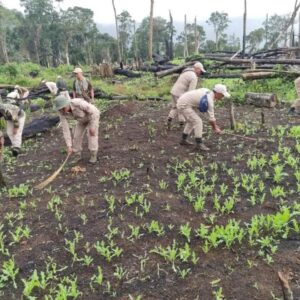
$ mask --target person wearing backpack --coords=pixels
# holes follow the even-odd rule
[[[180,143],[182,145],[191,145],[193,144],[187,141],[188,136],[194,131],[195,140],[196,144],[196,150],[208,151],[210,149],[203,144],[202,140],[203,124],[202,120],[195,110],[196,109],[203,113],[208,113],[209,117],[209,121],[215,133],[221,133],[221,129],[217,125],[214,113],[214,101],[220,100],[224,97],[229,98],[230,96],[225,85],[221,84],[216,84],[212,91],[206,88],[202,88],[187,92],[180,97],[177,102],[177,106],[178,112],[182,114],[186,120],[186,124],[182,134],[182,139]]]
[[[193,68],[188,68],[183,71],[175,83],[171,90],[172,102],[172,108],[168,115],[167,126],[169,130],[171,128],[171,124],[173,119],[178,116],[179,122],[181,126],[184,124],[185,120],[182,114],[178,113],[177,106],[177,101],[181,95],[188,91],[196,89],[198,81],[198,78],[201,74],[206,72],[201,62],[196,62],[193,66]]]

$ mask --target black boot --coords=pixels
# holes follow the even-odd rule
[[[15,157],[17,157],[20,153],[20,148],[16,147],[14,147],[10,150],[12,151],[12,155]]]
[[[182,140],[180,141],[180,145],[189,146],[193,144],[187,141],[188,134],[183,133],[182,136]]]
[[[202,139],[203,138],[195,138],[196,143],[195,150],[208,151],[210,150],[207,146],[203,144]]]

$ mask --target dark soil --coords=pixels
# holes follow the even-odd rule
[[[204,142],[211,150],[204,154],[195,152],[192,147],[179,146],[182,129],[174,122],[172,129],[167,132],[165,123],[169,107],[164,103],[131,101],[119,104],[105,113],[101,118],[99,162],[94,166],[88,165],[89,153],[85,149],[83,162],[78,165],[87,170],[72,172],[73,162],[68,163],[61,174],[47,187],[41,191],[34,190],[25,197],[9,198],[6,193],[1,194],[0,219],[5,237],[5,243],[19,270],[16,280],[17,289],[8,281],[0,291],[0,299],[22,299],[23,287],[22,279],[28,279],[34,270],[46,272],[46,264],[51,260],[57,264],[57,276],[45,289],[35,288],[31,294],[39,299],[44,299],[44,295],[55,294],[56,284],[63,281],[64,277],[77,278],[78,290],[83,293],[77,299],[131,299],[139,299],[192,299],[218,299],[216,293],[221,287],[224,299],[282,299],[283,295],[277,271],[290,271],[290,285],[296,299],[300,299],[300,235],[292,232],[286,239],[278,240],[278,250],[272,257],[275,262],[268,264],[258,253],[258,248],[249,246],[246,238],[241,245],[236,242],[229,250],[222,244],[205,254],[202,249],[203,243],[193,231],[189,245],[199,258],[196,264],[175,261],[175,265],[181,269],[191,269],[184,280],[173,269],[171,263],[151,251],[160,245],[171,247],[174,240],[182,248],[187,241],[180,233],[180,225],[188,223],[195,231],[201,223],[209,225],[209,215],[215,215],[215,224],[226,224],[229,218],[246,223],[256,214],[272,214],[279,210],[279,201],[268,194],[264,203],[252,206],[245,191],[240,193],[240,200],[231,214],[219,214],[214,209],[211,195],[207,198],[204,211],[197,214],[176,185],[177,175],[174,169],[176,162],[191,161],[191,170],[202,162],[205,167],[215,162],[220,166],[216,190],[221,183],[233,184],[221,166],[232,168],[237,175],[250,172],[246,160],[255,153],[269,157],[278,150],[278,138],[270,136],[270,128],[280,125],[289,126],[300,123],[300,119],[286,117],[286,109],[265,109],[266,127],[260,127],[260,109],[249,106],[236,107],[236,118],[242,131],[236,134],[245,135],[245,128],[251,128],[247,136],[258,139],[254,141],[226,134],[213,135],[208,122],[204,121]],[[59,127],[48,133],[27,141],[24,146],[24,153],[15,161],[6,161],[3,168],[9,186],[25,183],[32,187],[52,174],[60,165],[66,156],[64,140]],[[94,244],[103,240],[108,241],[107,237],[113,227],[118,229],[112,239],[123,251],[120,257],[115,257],[109,262],[95,250]],[[94,261],[87,267],[80,260],[73,263],[71,254],[67,251],[65,240],[74,240],[74,231],[81,232],[81,237],[76,244],[77,257],[81,258],[88,254]],[[126,205],[125,197],[134,193],[143,193],[151,206],[150,211],[141,216],[137,214],[143,210],[138,204]],[[30,237],[13,244],[10,232],[14,232],[19,225],[30,227]],[[217,120],[221,128],[230,128],[227,110],[221,107],[216,109]],[[158,236],[146,229],[153,219],[164,226],[165,235]],[[56,194],[63,202],[58,205],[61,218],[49,209],[49,202]],[[97,266],[101,266],[104,275],[103,284],[90,286],[92,276],[97,274]],[[125,168],[131,172],[129,178],[117,182],[112,175],[112,171],[119,171]],[[131,242],[128,238],[131,233],[130,226],[140,226],[141,237]],[[295,181],[290,174],[283,185],[288,189],[297,190]],[[299,194],[295,191],[283,200],[287,205],[299,200]],[[114,274],[117,266],[122,266],[128,273],[120,280]],[[115,197],[115,211],[110,211],[105,195]],[[283,146],[294,148],[295,140],[285,136]],[[161,179],[167,183],[166,189],[159,188]],[[0,262],[9,259],[0,252]],[[266,180],[267,191],[272,183]],[[16,215],[21,211],[25,212],[23,217]],[[213,173],[208,169],[208,179]]]

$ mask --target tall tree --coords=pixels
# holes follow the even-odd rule
[[[52,20],[52,16],[54,8],[51,0],[20,0],[21,6],[23,6],[26,20],[26,25],[28,29],[28,33],[33,41],[35,55],[37,64],[38,63],[42,62],[40,53],[43,47],[42,40],[41,42],[41,37],[43,33],[48,32],[49,26]]]
[[[153,42],[153,14],[154,4],[154,0],[150,0],[151,4],[150,5],[150,9],[149,26],[149,30],[148,37],[149,35],[148,52],[148,57],[149,61],[152,61]]]
[[[133,27],[134,23],[131,16],[128,11],[123,11],[118,15],[119,35],[119,41],[120,45],[121,57],[123,61],[126,61],[128,53],[128,52],[132,38]]]
[[[244,9],[243,26],[243,41],[242,52],[242,56],[245,57],[246,40],[246,32],[247,16],[247,0],[244,0]]]
[[[175,30],[173,24],[173,19],[172,14],[170,9],[169,12],[169,16],[170,20],[168,24],[169,30],[169,42],[167,54],[170,59],[172,60],[174,57],[174,51],[173,46],[174,42],[173,41]]]
[[[210,17],[206,22],[210,25],[212,25],[214,30],[215,36],[215,40],[216,50],[219,50],[219,42],[221,38],[224,39],[224,32],[225,30],[228,26],[230,21],[227,13],[221,13],[217,11],[212,13],[211,13]]]
[[[184,19],[184,49],[183,56],[186,57],[189,55],[188,46],[187,28],[187,19],[185,14]]]
[[[121,61],[121,52],[120,48],[119,33],[118,22],[117,15],[116,11],[115,4],[114,0],[112,0],[112,4],[114,12],[115,20],[116,33],[117,41],[118,57],[119,64]]]
[[[246,48],[250,54],[259,51],[259,48],[260,50],[265,37],[265,32],[264,28],[259,28],[250,32],[246,37]]]
[[[203,27],[194,23],[195,24],[188,24],[190,23],[186,24],[186,32],[182,32],[177,38],[178,43],[176,46],[180,48],[184,49],[185,40],[186,42],[187,40],[187,48],[189,53],[193,53],[195,52],[197,53],[201,45],[204,46],[204,42],[206,38],[206,35]],[[187,38],[188,39],[185,39],[185,33]],[[182,46],[179,45],[182,44]]]
[[[280,38],[278,33],[283,31],[285,27],[287,20],[287,16],[280,16],[276,14],[272,16],[267,18],[265,22],[263,23],[266,33],[266,38],[267,38],[265,46],[266,49],[269,49],[271,45],[276,48],[279,44],[283,42],[284,44],[287,39],[287,35],[280,35]]]
[[[9,63],[9,45],[8,41],[9,35],[14,29],[20,25],[20,23],[18,19],[19,16],[15,12],[5,8],[0,4],[0,59],[2,56],[4,63]]]

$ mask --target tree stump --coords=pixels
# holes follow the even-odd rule
[[[275,106],[277,103],[277,98],[276,94],[272,93],[256,93],[248,92],[247,94],[246,92],[245,99],[247,104],[254,105],[258,107],[265,107],[270,108],[275,107]]]

